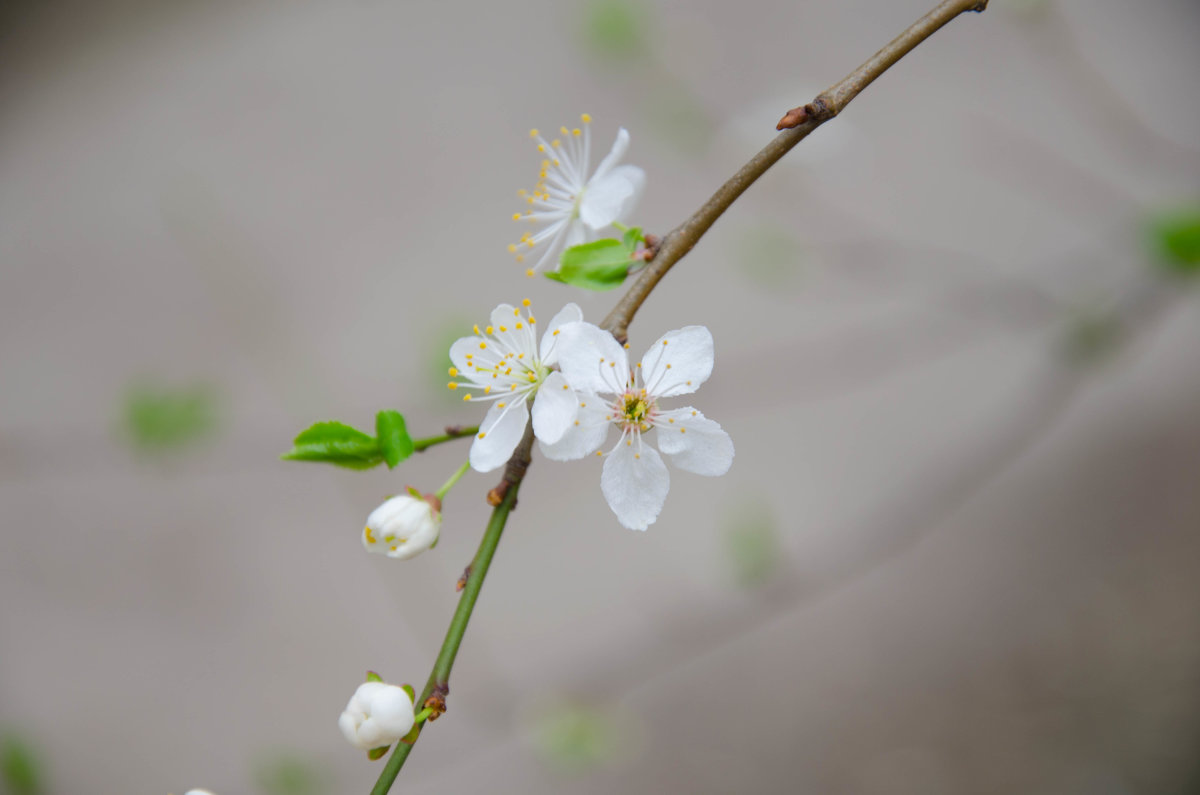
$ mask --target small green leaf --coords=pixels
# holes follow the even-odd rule
[[[636,252],[638,246],[644,239],[642,232],[642,228],[638,227],[632,227],[625,231],[622,238],[622,242],[630,255]]]
[[[782,556],[775,519],[765,505],[760,502],[746,500],[734,506],[727,520],[725,536],[726,546],[733,575],[739,585],[749,588],[763,585],[777,569]]]
[[[180,449],[210,434],[217,426],[217,405],[216,392],[211,386],[199,385],[187,387],[176,387],[147,383],[134,385],[125,395],[123,410],[123,424],[127,436],[139,450],[161,452]]]
[[[368,671],[366,675],[366,682],[383,682],[382,677],[377,673],[373,671]]]
[[[280,457],[284,460],[313,461],[326,462],[352,469],[367,469],[375,466],[383,461],[383,454],[376,439],[368,434],[336,421],[315,423],[296,437],[291,451]]]
[[[409,684],[404,684],[400,686],[408,695],[411,700],[415,701],[416,696],[414,688]]]
[[[367,755],[368,755],[369,760],[374,761],[379,759],[385,755],[391,746],[382,746],[370,750]]]
[[[1164,213],[1151,220],[1150,231],[1152,245],[1159,260],[1169,270],[1180,274],[1191,275],[1200,273],[1200,204]]]
[[[4,781],[5,792],[15,795],[36,795],[43,792],[41,766],[37,757],[32,748],[17,736],[9,736],[4,739],[3,748],[0,752],[0,779]]]
[[[614,239],[603,239],[569,248],[563,253],[559,270],[545,274],[550,279],[586,289],[597,291],[609,290],[620,285],[627,276],[631,263],[630,252],[622,242]]]
[[[417,499],[422,499],[423,496],[419,490],[412,486],[407,486],[406,489],[409,495]]]
[[[376,419],[377,440],[385,461],[389,469],[394,468],[397,464],[411,456],[414,450],[414,445],[413,441],[407,432],[404,418],[399,412],[392,410],[385,410],[378,413]]]
[[[298,753],[290,751],[269,751],[254,763],[255,780],[260,791],[266,795],[323,795],[331,791],[331,777],[327,771]]]

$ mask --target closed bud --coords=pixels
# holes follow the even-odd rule
[[[338,722],[339,727],[346,738],[352,745],[368,752],[389,746],[397,742],[411,731],[415,721],[412,697],[401,687],[381,682],[369,681],[359,686],[349,701]]]
[[[390,498],[371,513],[362,534],[363,544],[367,551],[398,559],[410,558],[434,546],[439,538],[441,523],[440,500],[434,495],[419,497],[406,494]]]

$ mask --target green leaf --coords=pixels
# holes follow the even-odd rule
[[[638,227],[632,227],[625,231],[622,238],[622,242],[630,255],[635,253],[639,245],[644,239],[642,232],[642,228]]]
[[[127,436],[138,449],[145,451],[163,452],[182,448],[210,434],[217,425],[216,391],[208,386],[173,387],[151,384],[139,384],[129,389],[125,397],[123,409],[123,423]]]
[[[392,410],[385,410],[378,413],[376,419],[377,440],[385,461],[389,469],[394,468],[397,464],[411,456],[414,450],[414,445],[413,441],[407,432],[404,418],[399,412]]]
[[[383,461],[383,453],[377,440],[368,434],[336,421],[317,423],[298,435],[293,442],[293,449],[280,457],[284,460],[311,461],[326,462],[352,469],[367,469],[375,466]]]
[[[382,677],[377,673],[373,671],[368,671],[366,675],[366,682],[383,682]]]
[[[773,515],[762,502],[748,500],[733,506],[726,523],[725,541],[733,576],[739,585],[748,588],[759,586],[767,582],[777,569],[782,556],[776,525]]]
[[[368,751],[368,758],[372,761],[378,760],[386,754],[390,747],[391,746],[381,746]]]
[[[41,765],[32,748],[16,736],[9,736],[4,739],[3,748],[0,752],[0,777],[4,781],[5,791],[14,795],[36,795],[43,792]]]
[[[415,702],[416,696],[414,688],[408,684],[404,684],[400,686],[408,695],[411,700]]]
[[[563,253],[559,271],[545,273],[550,279],[586,289],[597,291],[609,290],[618,286],[626,279],[631,263],[630,252],[622,242],[614,239],[603,239],[569,248]]]
[[[298,753],[289,751],[273,751],[265,754],[255,762],[255,780],[260,791],[268,795],[323,795],[331,791],[331,777],[328,772]]]
[[[1161,214],[1151,220],[1150,227],[1151,242],[1158,259],[1168,270],[1181,274],[1190,275],[1200,273],[1200,204]]]
[[[591,0],[586,12],[587,16],[582,31],[585,43],[598,55],[618,62],[643,55],[648,49],[646,29],[648,9],[629,0]]]

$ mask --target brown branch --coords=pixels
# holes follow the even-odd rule
[[[835,117],[865,88],[906,54],[939,29],[962,13],[984,11],[988,0],[944,0],[859,67],[804,106],[789,111],[779,123],[785,128],[734,175],[696,212],[664,237],[656,255],[606,318],[602,326],[623,344],[627,341],[628,327],[639,308],[670,268],[690,251],[699,240],[740,195],[793,147],[824,122]]]

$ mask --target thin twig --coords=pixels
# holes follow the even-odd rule
[[[789,112],[780,123],[788,122],[789,127],[781,132],[734,175],[695,213],[663,238],[657,254],[606,318],[602,326],[623,344],[627,341],[628,327],[639,308],[670,268],[691,250],[699,240],[734,201],[788,151],[824,122],[836,116],[865,88],[912,49],[957,16],[968,11],[981,12],[987,7],[987,0],[945,0],[850,74],[819,95],[809,104]]]
[[[460,599],[441,648],[425,687],[416,703],[418,709],[434,705],[436,715],[445,710],[445,698],[449,691],[449,678],[461,643],[488,570],[500,540],[509,514],[515,505],[520,483],[530,462],[534,436],[531,423],[509,462],[504,478],[507,485],[503,499],[495,506],[475,557],[467,569]],[[420,735],[419,726],[416,735],[408,742],[398,743],[372,790],[372,795],[386,795]]]

